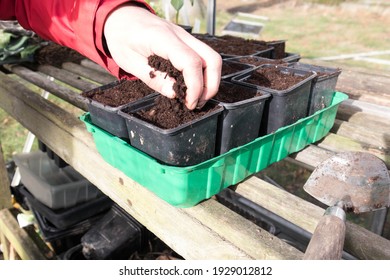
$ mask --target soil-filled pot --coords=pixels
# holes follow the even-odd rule
[[[298,53],[296,53],[286,52],[284,57],[282,59],[283,61],[288,62],[298,62],[301,58],[300,54]]]
[[[251,65],[254,67],[257,67],[261,65],[268,64],[279,65],[283,65],[287,66],[290,62],[287,62],[282,59],[273,59],[256,56],[250,55],[252,56],[245,56],[235,57],[224,59],[224,63],[227,62],[236,62]]]
[[[211,36],[207,34],[196,34],[195,37],[207,44],[217,52],[224,58],[247,55],[253,55],[270,58],[272,53],[273,47],[267,45],[266,42],[262,41],[246,40],[246,39],[229,35],[219,36]]]
[[[221,79],[225,81],[230,81],[232,77],[233,77],[250,69],[252,69],[255,67],[252,65],[235,61],[223,60],[221,75]]]
[[[124,139],[128,139],[127,127],[124,119],[118,113],[119,110],[126,106],[126,107],[135,105],[142,99],[149,98],[158,94],[155,92],[140,80],[120,80],[86,92],[82,93],[82,96],[86,98],[92,122],[96,125],[116,136]]]
[[[217,94],[213,99],[225,108],[219,118],[216,151],[216,155],[222,154],[234,148],[250,142],[259,136],[259,131],[265,103],[270,96],[270,94],[262,92],[256,89],[228,82],[222,81]]]
[[[199,111],[203,111],[199,116],[192,120],[183,123],[174,128],[162,128],[141,116],[143,114],[149,116],[154,115],[156,106],[160,101],[167,102],[172,102],[167,98],[160,95],[140,103],[134,108],[123,108],[119,113],[125,118],[127,126],[131,145],[151,156],[163,163],[176,166],[185,166],[194,165],[209,159],[215,155],[215,148],[218,116],[223,110],[222,106],[210,101]],[[174,107],[172,109],[174,117],[179,118],[178,108]],[[196,112],[187,110],[193,116]]]
[[[329,106],[332,100],[335,90],[338,78],[341,73],[341,69],[337,68],[328,67],[306,64],[297,62],[289,64],[289,67],[300,69],[307,71],[314,71],[317,75],[314,79],[312,84],[310,97],[309,102],[309,115],[314,113]]]
[[[265,107],[260,130],[260,136],[274,132],[279,128],[294,123],[298,120],[308,115],[308,107],[312,81],[316,75],[316,73],[283,66],[266,64],[232,78],[233,82],[247,86],[250,86],[271,94],[271,96]]]
[[[269,58],[276,59],[281,59],[285,58],[286,54],[285,50],[286,44],[286,40],[278,40],[274,41],[271,41],[267,42],[267,45],[273,48],[272,52],[271,53],[271,57]]]

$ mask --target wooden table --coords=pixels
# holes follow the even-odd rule
[[[61,69],[48,65],[38,66],[34,71],[24,66],[8,65],[4,68],[15,76],[0,71],[0,106],[54,151],[175,251],[186,259],[302,259],[303,253],[255,224],[229,209],[214,199],[210,199],[190,208],[182,209],[173,207],[160,199],[145,188],[105,162],[97,151],[91,134],[86,131],[86,127],[78,118],[86,109],[84,104],[78,97],[78,93],[115,80],[114,78],[92,62],[85,60],[80,64],[64,63]],[[342,67],[343,71],[338,81],[337,90],[347,93],[351,98],[340,105],[335,124],[330,133],[322,140],[289,157],[290,162],[304,166],[312,170],[322,161],[337,152],[344,151],[363,151],[371,153],[384,160],[389,168],[390,161],[390,74]],[[308,233],[312,233],[325,210],[277,187],[253,176],[237,185],[236,192],[283,220]],[[360,259],[390,259],[390,241],[348,221],[345,251],[350,255]],[[21,77],[23,81],[28,81],[73,105],[63,109],[30,90],[14,77]],[[9,218],[12,208],[7,204],[9,192],[5,191],[0,198],[0,207],[5,208],[1,213]],[[6,231],[10,224],[3,222],[0,228],[4,239],[12,240],[12,231]],[[308,63],[326,65],[322,62],[301,60]]]

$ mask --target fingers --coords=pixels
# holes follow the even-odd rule
[[[148,86],[168,97],[174,97],[173,87],[174,80],[162,73],[151,68],[148,64],[148,57],[155,54],[170,61],[175,68],[182,72],[187,87],[186,98],[186,106],[190,109],[200,106],[217,93],[221,75],[222,60],[219,54],[180,27],[164,20],[141,8],[131,7],[123,7],[112,13],[108,18],[105,25],[105,35],[110,54],[119,67],[144,81]],[[116,30],[123,30],[123,26],[128,26],[126,36]]]

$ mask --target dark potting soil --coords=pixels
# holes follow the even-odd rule
[[[294,75],[293,73],[289,73],[280,71],[277,67],[266,67],[264,68],[260,68],[254,71],[252,75],[245,81],[252,84],[269,88],[276,90],[285,90],[297,84],[308,77],[312,74],[308,74],[303,76]]]
[[[246,57],[242,57],[237,60],[241,63],[250,64],[256,66],[258,66],[266,64],[282,65],[287,64],[286,62],[281,59],[263,59],[260,57],[252,57],[248,56]]]
[[[248,69],[248,65],[237,63],[235,63],[223,62],[222,67],[221,75],[222,77],[228,75],[236,73],[246,69]]]
[[[137,100],[154,92],[151,88],[148,87],[145,83],[140,80],[126,80],[113,87],[102,90],[103,89],[99,89],[88,92],[82,93],[82,96],[89,98],[103,104],[113,107],[117,107]]]
[[[219,87],[219,89],[214,99],[225,103],[233,103],[245,100],[252,98],[256,96],[260,96],[263,95],[259,92],[255,90],[251,89],[245,90],[245,87],[240,86],[238,85],[227,83],[221,83]]]
[[[176,82],[174,83],[173,88],[176,94],[176,98],[179,102],[184,103],[186,96],[186,92],[187,88],[185,84],[183,74],[173,66],[171,62],[156,55],[153,55],[148,58],[148,64],[153,68],[156,70],[167,73],[167,75],[175,79]],[[149,74],[151,78],[153,78],[155,74],[151,71]]]
[[[137,112],[134,115],[158,127],[165,129],[169,129],[174,128],[197,119],[211,111],[217,109],[217,105],[207,103],[202,109],[189,110],[184,103],[186,96],[187,87],[186,87],[182,73],[173,66],[170,61],[155,55],[148,57],[148,64],[155,69],[165,73],[176,80],[173,87],[177,98],[171,99],[164,96],[159,96],[156,98],[154,106],[150,109]],[[149,76],[153,78],[154,74],[152,71]]]
[[[237,37],[227,35],[225,36],[210,38],[210,36],[202,36],[198,35],[197,38],[203,42],[208,45],[216,51],[221,54],[232,55],[251,55],[270,48],[266,44],[254,43],[249,40]]]
[[[37,63],[41,65],[46,65],[44,64],[52,65],[57,67],[61,67],[62,63],[67,62],[71,62],[79,64],[85,57],[79,53],[72,49],[53,43],[49,43],[49,44],[38,49],[34,54],[34,58]]]
[[[168,98],[164,96],[160,95],[155,100],[154,106],[152,108],[136,112],[133,115],[145,121],[163,129],[171,129],[200,118],[202,116],[208,113],[217,109],[217,105],[209,102],[203,107],[201,109],[189,110],[183,103],[177,102],[177,100]]]

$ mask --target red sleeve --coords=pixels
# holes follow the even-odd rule
[[[103,27],[107,16],[112,10],[122,4],[129,2],[137,2],[143,4],[152,12],[151,7],[142,0],[128,1],[130,0],[23,0],[0,0],[0,19],[17,19],[20,24],[26,29],[32,30],[43,38],[71,48],[79,52],[107,69],[114,75],[119,78],[126,75],[105,51],[103,45]]]

